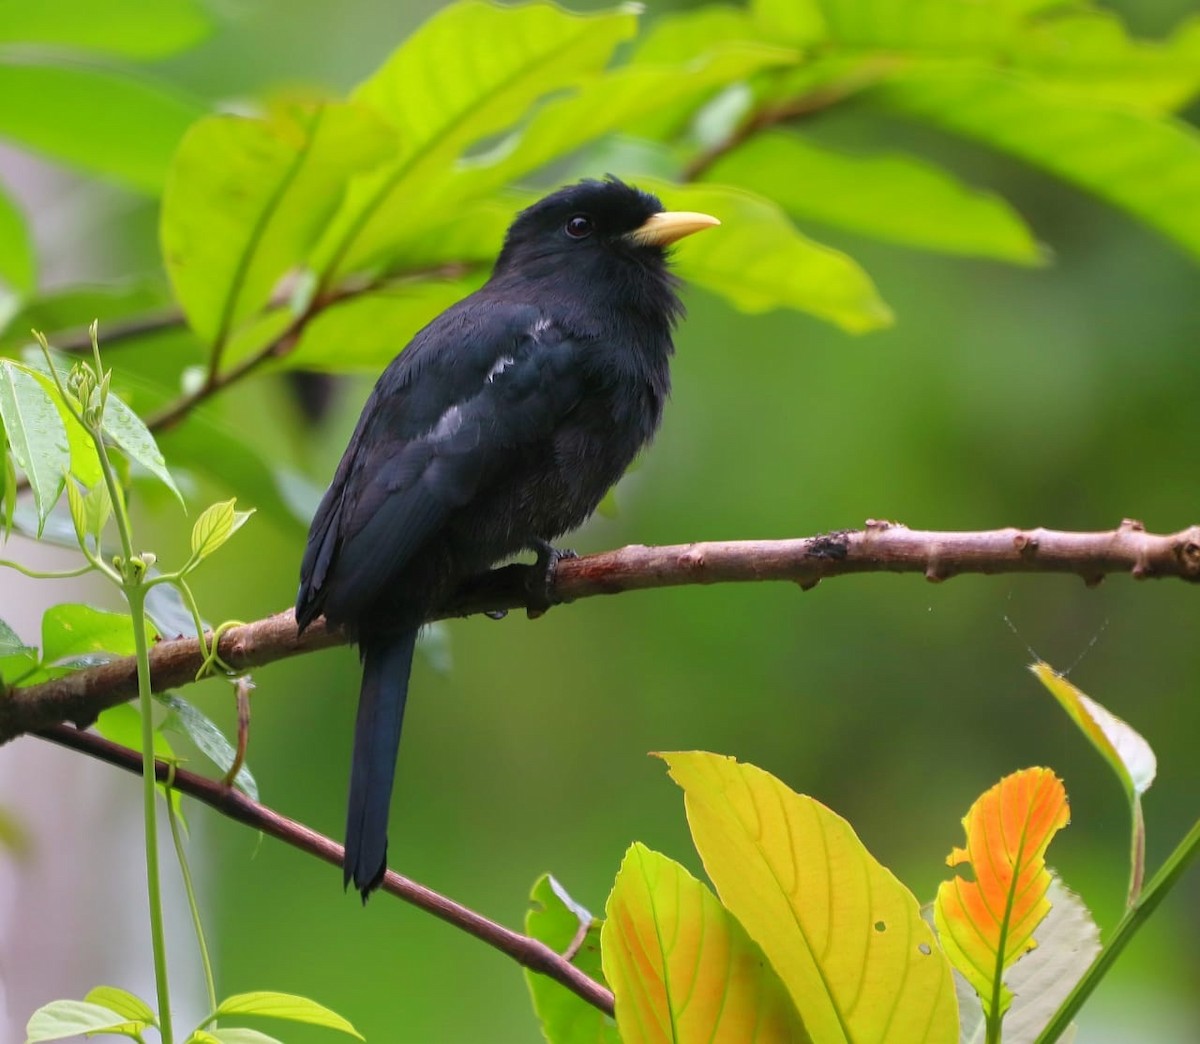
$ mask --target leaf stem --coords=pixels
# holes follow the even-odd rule
[[[1037,1038],[1036,1044],[1052,1044],[1063,1034],[1079,1010],[1141,926],[1174,885],[1200,850],[1200,820],[1197,820],[1145,889],[1142,894],[1126,912],[1110,938],[1087,971],[1061,1005],[1052,1020]]]
[[[30,569],[17,562],[5,559],[0,559],[0,567],[7,567],[34,579],[62,579],[79,577],[95,570],[96,566],[89,557],[88,563],[73,570],[59,571],[39,571]]]
[[[187,856],[180,832],[178,819],[171,796],[180,793],[171,789],[168,782],[167,816],[192,918],[205,979],[207,995],[210,1010],[215,1011],[217,1007],[217,1001],[214,976]]]
[[[154,733],[148,645],[145,628],[145,591],[137,581],[125,584],[124,591],[133,619],[138,675],[139,705],[142,727],[143,804],[148,900],[160,1028],[163,1044],[173,1044],[160,878],[158,860],[155,780]],[[125,519],[122,530],[129,525]]]

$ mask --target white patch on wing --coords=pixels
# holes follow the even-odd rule
[[[550,319],[543,317],[537,320],[531,330],[532,339],[536,342],[540,342],[540,335],[548,330],[552,327],[552,323]]]
[[[486,383],[490,383],[510,366],[514,364],[514,357],[505,355],[499,358],[488,373],[486,379]]]
[[[431,435],[434,440],[440,440],[449,438],[457,432],[462,424],[462,415],[460,407],[456,404],[450,407],[439,419],[437,425],[431,430]]]

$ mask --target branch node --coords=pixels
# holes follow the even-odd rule
[[[1123,518],[1119,527],[1120,531],[1137,532],[1145,532],[1145,526],[1143,522],[1139,520],[1128,518]]]
[[[1015,550],[1020,554],[1022,558],[1029,559],[1035,557],[1039,549],[1040,543],[1037,537],[1029,533],[1020,530],[1013,538],[1013,545]]]
[[[805,577],[796,581],[801,590],[804,592],[810,591],[819,585],[821,577]]]

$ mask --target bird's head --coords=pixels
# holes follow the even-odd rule
[[[610,176],[602,181],[590,179],[559,189],[521,212],[509,229],[496,268],[497,275],[515,272],[534,277],[563,270],[595,277],[618,261],[665,270],[666,248],[683,237],[720,223],[706,214],[666,211],[657,197]]]

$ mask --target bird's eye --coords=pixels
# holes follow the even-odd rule
[[[569,218],[565,226],[565,230],[568,236],[574,239],[582,239],[587,237],[593,233],[593,223],[591,218],[586,215],[578,214]]]

